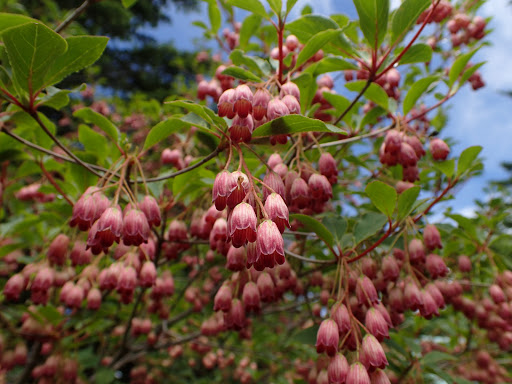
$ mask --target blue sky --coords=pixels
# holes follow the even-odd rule
[[[471,214],[474,199],[482,197],[482,191],[488,181],[503,178],[506,174],[498,165],[503,161],[512,161],[511,149],[512,141],[512,98],[500,94],[499,90],[512,90],[512,74],[510,70],[512,59],[512,6],[507,4],[509,0],[490,0],[480,9],[479,14],[484,17],[494,17],[488,28],[493,29],[489,38],[491,45],[480,50],[472,62],[488,61],[481,70],[486,87],[474,92],[467,85],[449,102],[450,108],[448,112],[449,120],[447,127],[443,130],[441,138],[448,136],[457,140],[457,144],[452,147],[452,154],[456,156],[467,147],[474,145],[482,145],[485,168],[484,174],[467,182],[461,188],[457,188],[456,199],[445,204],[453,207],[455,211],[465,214]],[[172,19],[172,25],[160,25],[157,29],[146,31],[162,42],[173,42],[178,49],[195,50],[197,46],[204,46],[201,29],[191,24],[194,20],[208,20],[205,4],[203,2],[200,14],[196,13],[183,14],[170,5],[168,12]],[[358,18],[352,2],[343,0],[299,0],[289,20],[296,18],[304,5],[311,4],[315,13],[327,15],[335,13],[344,13],[353,18]],[[401,1],[391,0],[392,6],[396,7]]]

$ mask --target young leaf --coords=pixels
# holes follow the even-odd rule
[[[222,73],[225,75],[231,76],[245,81],[262,82],[262,80],[251,72],[242,68],[234,66],[228,66]]]
[[[458,161],[457,172],[457,176],[459,176],[469,169],[470,169],[476,159],[483,148],[480,146],[471,146],[473,147],[466,148],[461,154]]]
[[[440,161],[442,162],[437,162],[434,164],[434,168],[438,169],[440,171],[449,179],[453,177],[455,169],[455,160],[453,159],[448,159],[450,160]]]
[[[324,218],[322,222],[329,231],[333,234],[334,240],[337,244],[341,244],[342,238],[346,231],[348,224],[346,220],[342,217],[338,215],[334,214],[330,214]]]
[[[216,1],[214,0],[208,0],[208,12],[210,21],[211,29],[212,34],[216,34],[219,29],[221,25],[221,13]]]
[[[429,45],[425,44],[415,44],[410,47],[403,55],[399,62],[400,65],[404,64],[417,63],[428,62],[431,60],[433,51]]]
[[[401,220],[408,216],[412,210],[413,206],[417,199],[420,191],[420,187],[416,186],[408,189],[401,193],[398,198],[398,219]]]
[[[383,40],[387,32],[387,28],[389,9],[389,0],[353,0],[359,17],[360,27],[371,48],[373,49],[378,47]]]
[[[278,17],[281,15],[282,7],[282,1],[280,0],[267,0],[270,6],[270,7],[275,13]]]
[[[137,1],[138,0],[122,0],[122,5],[127,9],[133,6]]]
[[[87,151],[90,151],[97,155],[99,159],[104,159],[107,154],[107,139],[102,135],[96,132],[90,128],[86,125],[80,123],[78,131],[79,140]]]
[[[301,222],[304,226],[306,231],[310,231],[316,233],[318,237],[330,246],[333,246],[334,237],[331,233],[322,223],[315,219],[309,216],[301,214],[293,214],[289,216],[291,220],[295,219]]]
[[[329,132],[345,134],[344,131],[330,124],[326,124],[320,120],[314,119],[299,115],[287,115],[266,123],[259,127],[253,132],[252,137],[258,137],[306,132]]]
[[[397,198],[397,194],[396,190],[392,187],[380,181],[374,181],[367,185],[365,191],[374,205],[383,213],[390,218],[395,208]]]
[[[385,109],[389,108],[388,96],[382,87],[375,83],[371,83],[364,93],[364,96],[370,100],[381,106]],[[351,82],[345,84],[345,87],[351,91],[357,92],[361,92],[364,88],[367,82],[366,80],[359,80]]]
[[[310,73],[304,72],[293,80],[294,84],[295,82],[299,88],[300,92],[300,99],[301,109],[302,113],[306,113],[305,112],[308,106],[309,107],[316,92],[317,88],[317,83],[313,77]]]
[[[394,14],[391,29],[391,41],[395,43],[403,38],[408,30],[413,26],[420,15],[431,3],[431,0],[404,0]]]
[[[438,76],[432,76],[423,78],[414,83],[406,95],[403,102],[403,113],[405,117],[409,112],[414,106],[416,102],[421,96],[429,87],[433,83],[438,80]]]
[[[23,15],[18,14],[6,13],[0,13],[0,34],[5,30],[13,27],[32,22],[35,23],[41,23],[37,20]]]
[[[330,29],[337,29],[339,28],[338,24],[331,19],[326,17],[315,15],[306,15],[297,19],[292,22],[286,24],[286,29],[298,37],[299,41],[306,42],[313,36],[320,32]]]
[[[357,70],[358,68],[356,65],[338,57],[325,57],[314,65],[310,65],[304,72],[311,72],[316,76],[320,74],[337,71],[346,70]]]
[[[196,103],[184,100],[177,100],[165,102],[163,103],[183,108],[192,113],[198,116],[202,119],[207,123],[212,125],[216,125],[223,128],[227,128],[227,124],[225,120],[217,115],[217,114],[207,107]],[[203,125],[204,128],[208,128]]]
[[[174,118],[170,118],[160,122],[153,127],[151,129],[146,138],[144,145],[143,150],[146,150],[151,147],[155,145],[169,136],[174,133],[187,126],[192,126],[182,120]]]
[[[70,74],[78,71],[89,66],[98,60],[102,54],[108,42],[108,37],[92,36],[78,36],[66,38],[68,49],[64,54],[56,58],[45,77],[44,82],[45,86],[56,84]]]
[[[362,241],[372,236],[382,229],[389,219],[385,215],[375,212],[367,212],[358,220],[354,229],[354,234],[356,243],[358,244]]]
[[[341,33],[341,30],[328,30],[320,32],[311,37],[307,42],[304,47],[300,52],[297,58],[295,68],[298,68],[316,53],[336,35]]]
[[[286,13],[289,14],[289,13],[294,6],[297,2],[299,0],[287,0],[286,5]]]
[[[244,9],[254,14],[256,14],[268,19],[269,17],[262,3],[257,0],[228,0],[227,3],[229,5],[235,6],[239,8]]]
[[[448,86],[451,88],[455,82],[459,77],[459,75],[465,70],[466,66],[469,61],[478,50],[478,48],[472,51],[465,54],[459,56],[453,63],[449,73],[449,77]]]
[[[26,92],[30,95],[34,95],[38,91],[43,88],[45,84],[44,80],[56,57],[61,55],[67,50],[67,42],[61,36],[42,24],[40,23],[29,23],[16,27],[11,28],[3,32],[3,39],[13,72],[13,81],[19,90]]]
[[[324,99],[330,103],[335,109],[338,114],[342,113],[343,112],[347,109],[351,102],[345,97],[341,95],[335,94],[328,92],[324,92],[323,95]]]
[[[83,119],[85,122],[93,124],[97,126],[107,134],[110,138],[116,142],[118,142],[119,132],[116,126],[108,119],[104,116],[96,112],[90,108],[86,107],[78,110],[73,113],[73,116]]]
[[[255,14],[251,14],[246,17],[242,24],[240,31],[239,38],[239,45],[240,49],[244,50],[247,46],[250,39],[255,33],[261,25],[261,16]]]

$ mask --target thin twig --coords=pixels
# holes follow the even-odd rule
[[[18,379],[15,383],[18,384],[22,384],[27,382],[33,369],[39,361],[39,357],[41,349],[41,342],[37,341],[33,344],[28,359],[23,371]]]
[[[70,204],[73,208],[74,204],[62,189],[54,179],[52,175],[46,170],[42,161],[40,161],[39,164],[42,171],[48,180],[53,186],[69,204]]]
[[[325,143],[322,143],[318,145],[314,145],[310,148],[316,148],[321,147],[323,148],[332,146],[336,146],[341,144],[345,144],[351,142],[357,141],[366,138],[376,136],[380,134],[385,132],[394,127],[394,124],[392,124],[388,126],[374,131],[369,133],[344,139],[339,140]]]
[[[315,264],[335,264],[337,260],[321,260],[308,258],[287,250],[285,250],[285,253],[290,256],[297,259],[307,262]]]
[[[339,123],[353,107],[359,100],[364,94],[371,84],[372,83],[372,79],[370,77],[363,88],[356,97],[351,103],[343,112],[333,124],[335,125]]]
[[[71,13],[60,25],[56,27],[54,31],[58,33],[62,32],[65,29],[79,16],[91,5],[93,1],[91,0],[85,0],[82,4]]]

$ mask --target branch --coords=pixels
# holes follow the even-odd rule
[[[41,349],[41,342],[36,341],[32,347],[23,371],[18,379],[15,383],[17,384],[21,384],[25,383],[29,381],[30,375],[33,369],[39,361],[39,357]]]
[[[369,133],[344,139],[339,140],[325,143],[322,143],[318,145],[314,145],[310,148],[326,147],[335,146],[341,144],[343,144],[360,140],[366,138],[376,136],[380,134],[385,132],[394,127],[394,125],[390,125],[388,126]]]
[[[151,182],[155,182],[170,179],[190,171],[201,166],[217,156],[221,152],[221,148],[217,147],[213,152],[208,155],[198,162],[188,167],[182,169],[169,175],[164,176],[160,176],[152,178],[146,179],[146,183]],[[137,182],[143,182],[138,180],[137,180]]]
[[[317,264],[334,264],[338,261],[336,260],[321,260],[308,258],[295,253],[287,250],[285,250],[285,253],[290,256],[297,259],[307,262]]]
[[[370,77],[363,88],[356,97],[351,103],[338,118],[333,124],[333,125],[337,125],[346,115],[360,99],[369,87],[372,82],[372,81],[371,77]]]
[[[53,186],[73,208],[74,204],[54,179],[52,175],[46,170],[42,161],[40,161],[39,164],[42,171],[48,180]]]
[[[81,14],[93,3],[93,0],[85,0],[82,4],[71,13],[60,25],[56,27],[54,31],[58,33],[62,32],[65,29]]]

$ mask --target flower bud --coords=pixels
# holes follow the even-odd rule
[[[492,284],[489,289],[489,293],[493,301],[497,304],[499,304],[507,300],[504,293],[501,287],[496,284]]]
[[[400,164],[406,167],[409,166],[415,166],[417,163],[418,159],[416,153],[412,147],[407,143],[406,142],[402,142],[400,147],[400,151],[398,153],[398,159]]]
[[[383,370],[378,369],[370,373],[371,384],[391,384],[390,380],[386,374]]]
[[[298,38],[294,35],[289,35],[285,40],[285,44],[287,48],[290,52],[295,50],[299,45],[299,43]]]
[[[472,268],[472,266],[471,261],[469,257],[465,255],[460,255],[458,258],[458,267],[461,272],[470,272]]]
[[[323,202],[325,202],[332,198],[332,188],[330,183],[326,176],[314,173],[316,174],[311,175],[308,182],[309,189],[313,198]]]
[[[300,105],[298,101],[294,96],[290,95],[286,95],[281,99],[288,109],[290,114],[300,114],[301,110]]]
[[[292,96],[298,101],[300,100],[300,91],[298,87],[295,83],[291,82],[285,82],[281,87],[280,93],[280,97],[283,98],[287,95],[291,95]]]
[[[52,242],[49,247],[47,254],[48,259],[50,263],[62,266],[65,263],[66,255],[70,240],[69,237],[64,234],[59,234]]]
[[[267,111],[267,117],[269,121],[276,119],[280,117],[288,115],[290,112],[287,107],[282,101],[277,98],[273,98],[268,104]]]
[[[396,281],[400,274],[400,269],[396,260],[392,255],[388,255],[383,258],[381,268],[383,275],[384,279],[391,281]]]
[[[250,281],[244,285],[242,296],[242,299],[245,311],[249,312],[251,311],[257,313],[259,313],[261,306],[261,300],[259,291],[257,286],[255,282]]]
[[[402,142],[402,137],[399,131],[398,131],[394,129],[393,130],[389,130],[386,135],[384,142],[385,148],[385,152],[392,154],[396,154],[400,151]]]
[[[433,315],[437,316],[439,315],[438,306],[436,302],[430,293],[426,290],[421,290],[422,300],[423,304],[420,308],[420,315],[428,319],[432,318]]]
[[[98,220],[97,227],[97,231],[94,238],[103,248],[107,248],[111,246],[115,242],[119,243],[123,226],[123,219],[121,211],[119,207],[111,207],[106,209]]]
[[[237,247],[231,246],[228,251],[227,255],[226,264],[226,268],[232,271],[240,271],[246,268],[246,252],[245,248],[241,247]]]
[[[414,281],[410,280],[405,284],[404,297],[404,303],[405,307],[413,311],[420,309],[423,305],[423,299],[420,291],[418,287]]]
[[[239,331],[247,326],[247,322],[242,302],[238,299],[233,299],[229,312],[224,314],[224,321],[227,328]]]
[[[383,369],[388,363],[385,353],[379,341],[371,334],[368,334],[363,338],[361,352],[361,361],[366,368],[369,369],[372,368],[370,367]]]
[[[66,305],[71,308],[80,308],[82,302],[84,298],[84,289],[79,285],[73,285],[70,289],[66,296],[66,300],[65,301]]]
[[[129,266],[124,266],[121,270],[119,274],[116,290],[122,295],[127,295],[132,294],[137,284],[137,275],[136,271],[133,267]]]
[[[372,307],[367,312],[365,318],[365,325],[368,330],[371,334],[377,338],[377,340],[381,341],[385,338],[389,338],[389,334],[388,325],[385,319],[380,312],[376,309]]]
[[[18,300],[20,295],[26,286],[25,278],[20,274],[18,273],[11,276],[7,281],[3,289],[3,293],[7,300],[13,301]]]
[[[96,310],[100,307],[102,299],[101,293],[98,288],[93,288],[88,292],[87,297],[87,308],[91,310]]]
[[[242,202],[249,190],[250,185],[248,177],[243,173],[239,171],[235,171],[231,173],[234,178],[236,183],[236,187],[232,190],[228,196],[227,201],[227,206],[232,209],[237,205]]]
[[[406,141],[414,150],[418,159],[425,155],[425,151],[422,144],[421,143],[417,136],[406,136]]]
[[[48,291],[52,286],[54,282],[55,276],[54,270],[48,267],[42,267],[37,273],[30,287],[31,291]]]
[[[336,302],[333,306],[330,313],[332,318],[337,324],[340,335],[346,334],[351,328],[351,323],[349,313],[346,305],[340,302]]]
[[[292,204],[296,206],[299,209],[303,209],[309,206],[311,202],[311,198],[310,191],[308,184],[301,178],[299,177],[294,180],[290,191],[290,195]]]
[[[161,222],[161,214],[159,206],[154,197],[151,196],[147,194],[139,204],[140,209],[144,214],[150,226],[160,226]]]
[[[139,276],[139,285],[142,287],[149,287],[153,286],[156,280],[157,275],[156,268],[153,262],[149,261],[146,261],[143,265],[140,271]]]
[[[232,120],[236,115],[235,111],[234,106],[236,99],[236,93],[234,89],[230,88],[223,92],[220,97],[218,104],[218,115],[221,117],[227,117]]]
[[[237,181],[232,173],[228,172],[230,171],[222,170],[216,177],[213,185],[212,200],[215,204],[215,208],[219,211],[223,211],[226,206],[228,197],[237,187]]]
[[[424,228],[424,232],[423,235],[425,247],[429,250],[433,250],[437,248],[441,249],[442,248],[441,237],[438,230],[437,229],[434,225],[429,224]]]
[[[326,177],[329,181],[331,185],[335,185],[337,181],[338,171],[336,162],[333,156],[329,152],[324,152],[320,157],[318,163],[318,169],[320,173]]]
[[[438,138],[435,138],[430,141],[430,151],[435,161],[436,160],[446,160],[447,157],[450,152],[450,148],[448,146],[443,140]]]
[[[249,143],[251,139],[252,133],[254,129],[254,123],[253,119],[251,115],[248,115],[244,117],[237,116],[233,119],[231,127],[229,129],[230,137],[233,142],[238,143],[242,142]]]
[[[256,241],[256,231],[257,219],[253,207],[247,203],[240,203],[234,208],[229,217],[228,222],[228,233],[232,240],[232,243],[234,247],[238,248],[244,245],[248,242],[252,242]]]
[[[331,319],[328,319],[321,322],[317,335],[316,348],[318,354],[325,352],[328,354],[326,355],[333,357],[337,353],[339,341],[339,334],[338,327],[335,321]]]
[[[221,310],[228,313],[231,308],[232,300],[232,291],[229,285],[225,284],[220,287],[215,296],[214,301],[214,306],[213,308],[215,312]]]
[[[261,300],[264,302],[270,302],[274,301],[275,297],[275,285],[271,277],[267,272],[263,272],[258,276],[256,285],[257,283],[258,290],[260,294]]]
[[[289,211],[283,199],[279,194],[275,193],[271,193],[267,198],[265,202],[264,208],[267,213],[269,217],[277,226],[280,232],[283,233],[286,227],[290,228],[289,219]]]
[[[367,276],[363,276],[358,278],[356,289],[356,295],[358,300],[360,304],[370,305],[379,301],[377,292],[373,283]]]
[[[423,243],[418,239],[412,239],[409,244],[408,249],[409,254],[409,258],[412,263],[423,263],[425,260],[425,253]]]
[[[267,116],[267,111],[268,105],[271,99],[270,93],[265,89],[258,89],[255,93],[253,98],[252,109],[253,118],[258,121],[262,120],[263,118]]]
[[[89,187],[79,199],[73,207],[72,217],[70,221],[70,227],[78,226],[81,231],[87,231],[102,214],[109,204],[108,199],[101,193],[97,187]]]

